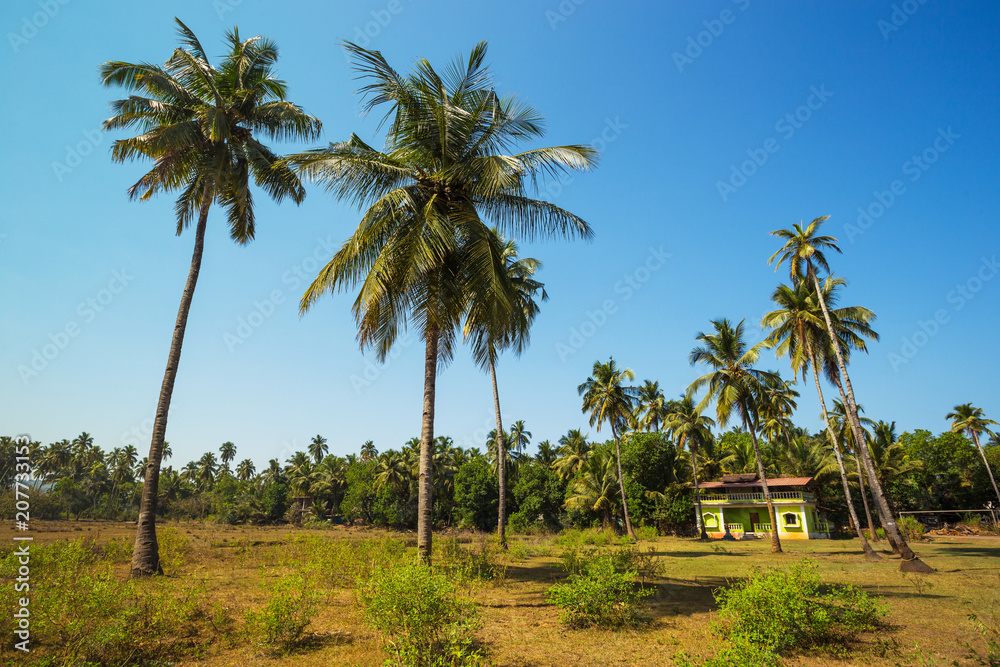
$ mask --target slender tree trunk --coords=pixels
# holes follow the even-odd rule
[[[689,452],[691,460],[698,516],[697,517],[697,524],[700,531],[700,535],[699,539],[707,540],[708,536],[704,524],[702,505],[701,503],[698,477],[697,472],[695,447],[689,445]],[[682,437],[680,445],[683,449],[684,442],[688,439],[686,435]]]
[[[854,456],[859,478],[859,488],[865,511],[869,530],[873,542],[879,543],[879,538],[875,530],[868,500],[868,496],[864,480],[864,471],[857,454]]]
[[[997,496],[999,502],[1000,500],[1000,491],[999,491],[990,466],[984,450],[980,444],[978,434],[976,431],[972,431],[973,440],[982,457],[988,474],[995,493]]]
[[[865,442],[858,416],[857,405],[839,341],[836,336],[818,277],[814,271],[810,271],[822,310],[832,346],[834,350],[848,403],[845,407],[857,447],[869,479],[872,495],[883,522],[887,537],[899,547],[903,562],[901,569],[917,572],[933,572],[932,568],[923,563],[909,547],[898,528],[892,516]]]
[[[492,385],[495,413],[497,424],[498,479],[499,489],[498,530],[498,538],[502,549],[506,551],[507,545],[505,528],[507,519],[506,512],[506,476],[504,432],[502,422],[495,368],[492,358],[489,363]]]
[[[439,333],[437,325],[432,324],[426,333],[425,374],[418,484],[418,515],[417,538],[418,554],[421,562],[431,566],[432,550],[433,474],[433,443],[436,379],[438,356],[438,341]]]
[[[158,498],[158,484],[163,447],[172,392],[179,364],[188,317],[201,266],[208,215],[211,202],[207,188],[196,228],[194,249],[188,277],[179,307],[167,363],[159,397],[149,453],[146,465],[132,560],[130,568],[130,577],[136,578],[162,574],[162,568],[159,561],[158,546],[155,524]]]
[[[822,416],[828,432],[838,466],[845,495],[851,519],[861,543],[864,555],[868,559],[873,560],[881,558],[874,551],[865,536],[859,522],[852,498],[845,468],[836,437],[828,416],[826,408],[815,357],[813,353],[811,343],[807,340],[807,349],[822,410]]]
[[[619,483],[623,505],[623,511],[626,528],[629,538],[633,540],[637,539],[633,529],[627,504],[626,494],[624,486],[624,480],[621,463],[621,457],[619,439],[613,422],[611,423],[612,431],[616,447],[616,459]]]
[[[771,526],[771,549],[772,553],[783,553],[778,532],[778,526],[776,514],[773,505],[770,494],[758,441],[756,434],[755,429],[751,428],[748,419],[744,412],[744,424],[751,435],[759,474],[763,493],[768,510]]]

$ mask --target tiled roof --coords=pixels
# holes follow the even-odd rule
[[[703,489],[736,489],[757,488],[761,488],[761,483],[758,478],[752,481],[740,482],[714,481],[699,483],[698,488]],[[783,487],[806,486],[814,482],[813,477],[802,477],[800,478],[771,478],[767,479],[768,487]]]

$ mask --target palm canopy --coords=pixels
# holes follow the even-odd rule
[[[831,272],[823,250],[831,250],[841,252],[836,243],[837,239],[829,236],[816,235],[817,230],[830,216],[822,216],[813,220],[809,225],[795,224],[792,229],[773,230],[770,234],[785,240],[785,245],[773,254],[768,260],[769,264],[776,262],[775,271],[787,260],[789,262],[790,276],[793,282],[803,278],[811,279],[818,267],[827,273]]]
[[[985,418],[984,412],[981,408],[975,407],[970,403],[954,406],[954,410],[946,415],[946,419],[952,420],[951,431],[955,433],[965,432],[974,436],[978,440],[978,435],[984,432],[991,434],[993,433],[988,427],[992,425],[998,425],[998,422]]]
[[[589,424],[599,431],[603,422],[609,422],[615,435],[622,433],[632,421],[632,408],[634,401],[638,399],[639,393],[637,388],[622,384],[634,379],[634,373],[630,368],[620,369],[611,357],[607,363],[595,362],[593,367],[592,374],[585,382],[578,386],[578,392],[583,398],[582,412],[590,412]]]
[[[837,364],[814,285],[804,281],[795,281],[791,287],[783,284],[777,287],[771,298],[777,308],[762,318],[761,325],[772,329],[767,339],[778,357],[788,356],[795,376],[805,377],[810,364],[809,349],[817,356],[817,362],[828,379],[834,384],[838,373]],[[829,276],[820,285],[845,362],[849,362],[851,349],[867,352],[866,339],[879,340],[879,335],[870,325],[876,318],[875,313],[865,307],[855,306],[836,308],[839,298],[839,290],[847,283],[842,279]]]
[[[129,189],[130,197],[145,200],[160,192],[181,191],[175,205],[178,235],[189,225],[194,215],[214,201],[226,208],[231,238],[242,244],[254,239],[255,226],[250,178],[278,202],[287,197],[299,204],[306,194],[298,176],[258,139],[262,136],[272,140],[314,139],[319,137],[322,123],[285,99],[288,86],[273,73],[279,53],[275,42],[258,36],[242,40],[236,28],[225,34],[228,51],[218,67],[211,64],[194,32],[176,18],[181,45],[163,65],[109,61],[99,69],[104,86],[119,86],[137,93],[111,104],[115,115],[103,123],[104,130],[135,129],[141,134],[113,142],[112,160],[121,162],[150,157],[155,165]]]
[[[677,442],[679,447],[688,446],[693,453],[701,446],[710,442],[712,438],[711,427],[715,425],[715,420],[701,413],[701,408],[695,406],[693,398],[685,395],[680,401],[670,401],[670,407],[664,422],[664,427],[670,432]]]
[[[726,426],[734,409],[749,428],[757,428],[760,409],[768,403],[767,388],[780,380],[774,373],[757,369],[752,366],[759,360],[761,350],[769,347],[770,343],[766,340],[751,346],[746,343],[744,322],[740,321],[735,327],[726,319],[712,321],[715,333],[699,333],[696,339],[702,344],[691,351],[689,358],[692,365],[704,363],[714,370],[696,379],[688,388],[688,395],[692,396],[704,387],[708,392],[696,407],[699,412],[714,398],[716,402],[716,412],[719,426]]]
[[[596,163],[597,152],[586,146],[562,146],[507,153],[516,143],[541,137],[544,123],[535,110],[514,96],[498,97],[485,61],[486,42],[476,45],[466,62],[456,61],[441,75],[422,59],[407,77],[396,72],[380,54],[347,42],[345,46],[361,79],[365,113],[386,104],[387,139],[381,152],[356,136],[289,159],[301,174],[320,182],[338,197],[366,209],[356,230],[318,275],[302,298],[300,309],[304,312],[324,294],[361,284],[354,308],[362,348],[372,347],[383,360],[409,317],[425,337],[428,332],[440,336],[438,352],[441,363],[451,358],[456,324],[466,308],[469,295],[496,292],[508,309],[515,296],[502,279],[504,267],[484,217],[492,221],[502,233],[526,239],[557,236],[589,238],[593,232],[584,220],[558,206],[528,196],[539,177],[592,168]]]
[[[510,349],[519,357],[526,348],[530,338],[530,328],[539,311],[536,294],[542,302],[549,299],[543,283],[534,279],[534,275],[543,265],[535,258],[518,258],[518,245],[514,240],[505,239],[495,227],[491,232],[494,237],[491,241],[503,267],[500,283],[488,294],[480,294],[471,299],[464,329],[464,337],[472,346],[473,358],[478,366],[486,368],[495,363],[501,350]]]

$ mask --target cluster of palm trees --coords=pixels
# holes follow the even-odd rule
[[[363,112],[382,111],[386,138],[381,150],[357,136],[282,158],[260,140],[315,140],[323,125],[287,99],[287,85],[275,76],[278,47],[265,37],[241,38],[236,28],[226,34],[227,54],[214,65],[193,32],[177,20],[181,44],[163,65],[110,61],[101,67],[101,82],[129,90],[130,97],[114,102],[105,130],[135,130],[137,135],[113,142],[113,160],[151,159],[154,166],[128,190],[132,198],[147,199],[160,192],[176,192],[177,234],[196,222],[193,254],[174,329],[143,476],[132,576],[147,576],[160,571],[155,526],[168,413],[192,300],[199,275],[208,218],[214,203],[224,208],[231,239],[245,245],[255,237],[251,180],[275,200],[303,201],[307,179],[360,209],[360,222],[304,293],[299,308],[305,314],[327,293],[352,290],[360,346],[384,360],[405,328],[415,327],[425,344],[423,407],[419,444],[398,453],[361,451],[366,460],[378,459],[380,480],[417,496],[417,550],[430,563],[435,490],[449,482],[448,467],[435,457],[456,457],[434,437],[437,372],[454,357],[461,332],[477,364],[490,374],[497,427],[492,443],[499,484],[499,533],[503,543],[508,472],[528,433],[504,430],[495,371],[502,350],[520,354],[528,344],[531,325],[547,293],[535,278],[540,262],[518,256],[516,238],[591,238],[592,230],[584,219],[534,196],[538,178],[593,168],[598,153],[582,144],[514,151],[543,135],[543,118],[521,99],[496,94],[483,43],[440,73],[422,59],[410,74],[397,73],[380,53],[344,43],[360,81]],[[850,445],[867,441],[847,369],[851,350],[864,350],[874,315],[865,308],[834,308],[844,281],[832,276],[823,252],[838,250],[833,239],[815,233],[824,218],[773,233],[787,242],[770,260],[790,264],[790,285],[781,285],[772,297],[778,308],[763,320],[773,331],[766,341],[750,346],[742,324],[717,319],[711,332],[701,334],[689,360],[710,370],[689,386],[686,399],[677,404],[645,400],[657,387],[628,388],[632,371],[601,363],[578,389],[593,427],[610,427],[615,456],[579,459],[605,482],[614,468],[626,533],[633,535],[622,466],[621,437],[634,428],[666,428],[691,452],[692,477],[699,475],[695,458],[713,421],[700,413],[713,401],[719,427],[734,417],[751,436],[754,459],[775,525],[759,437],[784,436],[790,453],[794,448],[789,420],[795,391],[775,373],[756,368],[761,350],[772,347],[790,360],[794,378],[812,371],[837,468],[866,554],[873,557],[850,500],[844,452],[855,451],[857,483],[866,484],[888,538],[912,568],[920,565],[897,528],[869,447]],[[313,443],[317,449],[292,462],[288,477],[301,495],[337,493],[342,472],[322,450],[324,443]],[[192,483],[211,484],[216,475],[228,475],[235,449],[220,450],[221,468],[213,452],[177,475]],[[839,390],[843,420],[839,436],[822,395],[820,372]],[[253,478],[253,463],[238,463],[236,476]]]
[[[530,278],[539,263],[516,258],[516,245],[502,236],[588,238],[592,231],[583,219],[530,195],[538,177],[591,168],[598,157],[592,147],[573,145],[512,152],[513,146],[543,136],[543,120],[533,108],[514,96],[498,96],[486,63],[486,43],[477,44],[466,61],[457,61],[441,75],[423,60],[410,75],[400,75],[377,53],[346,42],[345,46],[363,85],[364,112],[386,107],[387,138],[381,151],[357,137],[282,159],[260,142],[261,136],[274,140],[308,140],[318,138],[322,123],[286,99],[287,86],[273,74],[279,51],[272,41],[258,37],[243,40],[236,29],[226,33],[227,55],[214,66],[194,33],[178,20],[181,45],[162,66],[109,61],[101,69],[102,82],[136,93],[113,104],[115,115],[104,124],[105,130],[136,129],[140,134],[113,142],[113,160],[151,159],[155,166],[128,191],[133,198],[146,199],[160,192],[177,191],[177,233],[197,219],[194,254],[179,310],[159,400],[147,464],[132,567],[132,576],[147,576],[160,571],[155,526],[158,481],[170,401],[192,298],[199,274],[208,216],[213,202],[225,208],[231,237],[241,245],[253,239],[255,223],[250,178],[274,199],[301,202],[305,194],[300,178],[310,178],[363,210],[359,226],[304,294],[300,308],[306,312],[325,292],[358,288],[354,309],[362,349],[372,349],[383,359],[405,326],[416,326],[426,346],[424,403],[419,466],[419,552],[430,562],[433,485],[434,398],[437,370],[452,358],[459,330],[472,342],[476,360],[495,376],[496,357],[502,349],[523,350],[534,311],[532,299],[542,286]]]

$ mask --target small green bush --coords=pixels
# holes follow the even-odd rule
[[[852,586],[830,587],[827,593],[822,592],[816,566],[807,560],[783,569],[754,570],[750,576],[730,587],[716,591],[716,600],[720,605],[719,620],[712,628],[728,641],[724,650],[706,665],[773,665],[783,652],[792,649],[814,648],[819,649],[848,646],[863,632],[882,628],[886,609],[878,600]]]
[[[492,537],[480,541],[478,545],[467,549],[460,544],[458,538],[452,537],[441,540],[441,565],[457,580],[461,582],[481,581],[503,586],[506,580],[507,566],[504,560],[504,554],[497,539]]]
[[[561,556],[563,569],[569,574],[584,574],[596,560],[602,558],[609,558],[617,572],[622,573],[630,571],[639,576],[643,583],[662,574],[662,564],[655,556],[655,549],[650,547],[644,551],[635,545],[628,544],[610,548],[600,547],[585,548],[579,545],[571,545],[565,548]]]
[[[909,516],[902,516],[898,522],[898,526],[905,539],[909,541],[923,539],[926,530],[923,524],[914,518]]]
[[[645,541],[654,541],[659,535],[657,528],[654,526],[642,526],[634,529],[637,539]]]
[[[244,631],[251,642],[264,652],[275,654],[284,654],[299,644],[317,609],[316,595],[310,582],[300,575],[293,575],[282,579],[272,589],[270,599],[264,609],[259,611],[247,611],[244,615]]]
[[[584,573],[571,575],[567,583],[555,585],[549,589],[549,601],[560,609],[559,618],[566,626],[578,628],[593,625],[611,627],[620,627],[634,624],[639,618],[638,612],[641,601],[653,592],[638,587],[633,583],[635,571],[618,572],[612,557],[603,554],[589,562]]]
[[[478,617],[474,604],[460,595],[454,583],[445,576],[422,564],[414,564],[397,568],[379,571],[369,580],[360,584],[357,594],[368,624],[382,633],[385,644],[392,657],[386,664],[398,667],[473,667],[483,664],[483,657],[474,647],[473,632],[478,623]]]

